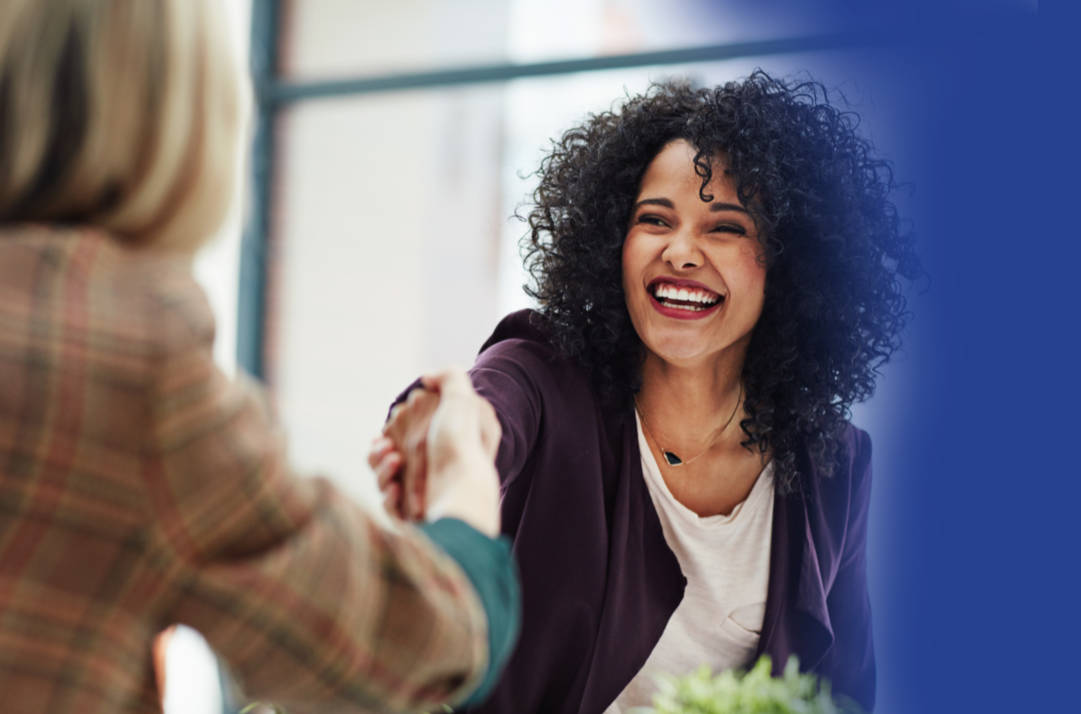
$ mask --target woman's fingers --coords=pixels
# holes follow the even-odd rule
[[[407,397],[392,410],[391,416],[383,430],[383,440],[378,439],[373,443],[370,461],[379,478],[380,488],[384,489],[386,484],[393,482],[399,485],[399,508],[405,518],[412,520],[422,518],[427,508],[427,438],[432,415],[440,401],[439,394],[424,388],[418,388],[411,391]]]
[[[501,439],[501,428],[494,410],[489,402],[477,393],[467,373],[459,368],[450,368],[425,375],[420,380],[426,389],[439,394],[441,398],[441,409],[448,417],[439,426],[443,438],[436,441],[463,443],[472,441],[474,434],[479,434],[482,448],[489,457],[494,459]]]
[[[441,393],[448,391],[458,393],[473,393],[472,383],[465,371],[459,368],[448,368],[424,375],[420,379],[421,384],[428,390]]]
[[[408,453],[416,439],[423,436],[435,404],[439,398],[426,388],[418,387],[410,391],[405,400],[393,406],[387,421],[382,430],[382,435],[392,441],[402,451]]]
[[[369,465],[377,477],[379,488],[382,490],[398,472],[402,464],[402,457],[392,440],[385,436],[378,436],[372,441],[368,456]]]
[[[402,466],[402,456],[396,449],[393,441],[385,436],[377,436],[372,440],[368,456],[368,463],[377,478],[378,487],[383,496],[383,506],[388,513],[399,518],[403,517],[402,500],[400,478],[397,478]]]
[[[419,469],[412,475],[412,479],[403,484],[404,490],[402,498],[402,511],[409,520],[420,520],[424,518],[427,507],[427,476],[426,469]]]
[[[402,507],[401,490],[400,484],[396,482],[391,482],[382,491],[384,497],[383,502],[384,509],[392,515],[401,518],[405,517]]]
[[[373,469],[377,477],[378,485],[381,490],[393,481],[397,480],[402,464],[402,457],[400,453],[396,451],[390,451],[383,456]]]
[[[394,449],[394,445],[392,440],[386,436],[380,435],[372,439],[367,459],[370,466],[374,471],[385,455]]]

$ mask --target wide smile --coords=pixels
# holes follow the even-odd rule
[[[685,320],[702,319],[718,311],[725,303],[726,297],[696,282],[659,278],[651,282],[646,288],[652,307],[664,316]]]

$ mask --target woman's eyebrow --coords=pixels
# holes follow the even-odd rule
[[[635,209],[643,205],[651,204],[658,205],[672,209],[674,209],[674,203],[670,200],[666,198],[647,198],[639,201],[635,204]]]
[[[750,214],[747,210],[741,206],[736,204],[720,202],[710,204],[710,212],[734,211],[746,214]],[[643,205],[659,205],[670,209],[674,209],[674,203],[666,198],[659,197],[655,198],[646,198],[639,201],[635,204],[635,210]]]
[[[710,205],[710,212],[735,211],[747,214],[749,212],[744,208],[736,204],[717,202]]]

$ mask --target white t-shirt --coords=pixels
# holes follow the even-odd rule
[[[656,689],[657,674],[683,675],[706,663],[714,671],[748,666],[759,641],[764,615],[768,585],[774,497],[772,461],[762,470],[747,498],[726,515],[700,517],[675,499],[664,480],[638,420],[638,434],[644,476],[667,542],[678,561],[687,583],[683,598],[644,665],[604,714],[625,714],[633,707],[650,705]]]

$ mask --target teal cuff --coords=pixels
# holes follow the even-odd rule
[[[459,519],[443,518],[431,523],[417,524],[423,532],[457,562],[470,580],[481,601],[488,619],[489,660],[487,669],[479,685],[460,706],[467,707],[482,704],[497,682],[500,674],[516,643],[521,628],[521,596],[516,564],[511,553],[510,541],[505,537],[489,538]]]

